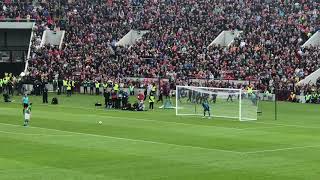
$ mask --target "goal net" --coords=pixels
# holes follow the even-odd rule
[[[202,102],[207,101],[210,107],[211,114],[213,117],[230,118],[239,119],[240,121],[257,120],[258,102],[258,95],[256,91],[252,93],[248,93],[244,90],[239,89],[217,88],[204,87],[182,86],[176,86],[176,115],[203,115],[203,111]]]

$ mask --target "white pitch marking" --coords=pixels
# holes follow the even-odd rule
[[[226,129],[230,129],[242,131],[245,130],[260,130],[272,128],[287,127],[307,128],[312,128],[319,129],[319,127],[310,127],[295,125],[290,125],[274,123],[257,122],[249,121],[245,121],[240,123],[246,123],[244,122],[251,123],[258,123],[272,125],[277,125],[273,127],[249,128],[244,128],[226,127],[216,126],[212,125],[198,124],[193,124],[180,122],[170,121],[161,121],[149,119],[136,118],[124,117],[119,117],[106,115],[100,114],[96,114],[94,115],[87,115],[90,116],[109,117],[110,118],[129,120],[141,121],[152,122],[164,123],[181,125],[196,126],[208,127]],[[238,122],[240,121],[235,121]],[[216,120],[215,118],[214,120]]]
[[[122,117],[111,116],[107,115],[98,114],[96,115],[90,115],[92,116],[109,117],[109,118],[122,119],[127,120],[127,119],[139,121],[154,122],[164,123],[181,125],[198,126],[202,126],[216,128],[227,129],[240,130],[238,131],[249,130],[260,130],[272,128],[287,127],[306,128],[310,128],[319,129],[319,127],[311,127],[296,125],[291,125],[275,123],[258,122],[250,121],[245,121],[240,123],[246,123],[244,122],[251,123],[265,124],[272,125],[276,125],[273,127],[247,128],[246,128],[224,127],[211,125],[199,124],[193,124],[180,122],[168,121],[161,121],[149,119]],[[223,120],[215,119],[213,120],[217,120],[221,121]],[[235,121],[238,122],[240,121]]]
[[[94,116],[105,117],[117,119],[130,120],[140,121],[151,122],[165,123],[170,124],[182,125],[191,126],[209,127],[211,128],[230,129],[235,130],[242,131],[246,130],[246,132],[248,132],[247,130],[260,130],[274,128],[284,127],[283,126],[271,127],[252,128],[242,128],[228,127],[224,127],[212,125],[198,124],[194,124],[178,122],[170,121],[160,121],[149,119],[133,118],[110,116],[109,115],[105,116],[100,114],[98,115],[87,115],[90,116]]]
[[[55,135],[45,134],[19,133],[3,131],[0,131],[0,133],[12,134],[19,135],[31,135],[38,136],[36,135],[43,136],[59,136],[63,137],[67,136],[86,135],[90,136],[103,137],[117,139],[132,141],[144,142],[148,143],[157,144],[162,144],[183,147],[194,148],[201,149],[218,151],[234,153],[243,154],[255,154],[267,152],[273,152],[289,150],[300,149],[311,148],[315,148],[320,147],[320,145],[304,146],[297,147],[293,147],[274,149],[255,151],[241,152],[237,151],[225,150],[220,149],[208,148],[200,147],[196,146],[182,145],[167,143],[150,141],[144,140],[134,139],[124,138],[109,136],[100,135],[83,133],[68,131],[59,130],[55,129],[44,128],[38,127],[27,127],[29,128],[33,128],[50,130],[62,132],[66,133],[70,133],[72,134]],[[13,126],[20,126],[18,125],[0,123],[0,124],[4,125]]]
[[[166,145],[174,146],[178,147],[189,148],[205,150],[217,151],[222,152],[234,153],[239,154],[244,154],[241,152],[229,150],[218,149],[212,148],[208,148],[196,146],[186,145],[170,144],[172,143],[159,142],[146,140],[136,139],[124,138],[120,137],[108,136],[104,135],[92,134],[76,132],[60,130],[47,128],[37,127],[27,127],[29,128],[42,129],[47,130],[51,130],[61,132],[74,134],[81,135],[91,136],[96,137],[100,137],[112,139],[124,140],[127,141],[140,142],[153,144]],[[17,126],[21,127],[22,126],[12,124],[0,123],[2,125],[13,126],[17,127]]]
[[[241,130],[246,130],[248,129],[244,128],[226,127],[217,126],[211,125],[213,126],[202,124],[193,124],[180,122],[168,121],[161,121],[149,119],[136,118],[124,117],[120,117],[112,116],[101,114],[97,114],[93,115],[86,115],[89,116],[96,116],[108,118],[120,119],[129,120],[127,119],[132,120],[139,121],[152,122],[165,123],[170,124],[185,125],[190,126],[194,126],[209,127],[213,128],[230,129],[243,131]],[[70,115],[77,116],[79,115],[70,114]],[[83,108],[80,109],[84,109],[88,110],[89,109]],[[95,109],[98,110],[102,110],[100,109]],[[13,108],[8,108],[11,109]],[[41,103],[40,105],[42,105]],[[68,112],[67,114],[69,114]],[[252,127],[251,129],[253,129]]]
[[[320,127],[312,127],[296,125],[292,125],[275,123],[262,122],[250,121],[245,121],[240,123],[250,123],[265,124],[279,126],[277,127],[270,127],[252,128],[244,128],[226,127],[216,126],[212,125],[198,124],[193,124],[180,122],[166,121],[161,121],[149,119],[122,117],[118,117],[100,114],[95,114],[94,116],[106,117],[118,119],[127,119],[139,121],[160,122],[158,123],[168,123],[180,125],[199,126],[203,126],[208,127],[226,129],[230,129],[242,131],[245,130],[256,130],[273,128],[284,127],[288,127],[305,128],[320,129]],[[71,108],[78,109],[83,109],[88,110],[88,108],[78,107],[73,107]],[[93,110],[103,111],[103,109],[90,109]],[[39,105],[44,106],[49,106],[44,104],[39,104]],[[61,107],[68,107],[66,106],[58,106]],[[230,121],[234,121],[239,122],[235,120],[230,120]],[[220,120],[218,119],[213,119],[216,120]],[[7,109],[11,109],[13,108],[9,108]]]
[[[263,124],[273,125],[287,127],[293,127],[300,128],[315,129],[320,129],[320,127],[313,126],[315,127],[309,126],[303,126],[299,125],[287,124],[276,123],[260,122],[256,122],[248,121],[248,123],[252,123]]]
[[[309,145],[311,146],[306,146],[290,147],[286,148],[272,149],[266,150],[254,151],[242,152],[245,154],[254,154],[268,152],[273,152],[282,151],[289,150],[302,149],[311,148],[315,148],[320,147],[320,145]]]
[[[18,133],[14,132],[2,131],[0,129],[0,133],[9,134],[19,135],[23,135],[38,136],[63,136],[61,137],[68,136],[75,136],[71,134],[70,135],[64,134],[65,135],[61,134],[62,135],[56,134],[57,135],[53,134],[42,134],[28,133]],[[28,128],[30,127],[25,127]]]

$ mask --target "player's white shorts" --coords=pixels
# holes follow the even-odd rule
[[[25,120],[30,120],[30,118],[31,114],[27,113],[25,113]]]

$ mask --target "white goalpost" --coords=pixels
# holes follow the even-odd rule
[[[186,116],[203,115],[203,111],[202,104],[205,101],[209,103],[211,114],[214,117],[228,118],[233,119],[237,119],[243,121],[257,120],[258,102],[259,97],[256,91],[248,93],[244,90],[240,89],[220,88],[203,87],[185,86],[176,86],[176,115],[179,116],[183,115]]]

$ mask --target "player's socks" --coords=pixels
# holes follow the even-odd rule
[[[208,119],[211,119],[211,114],[209,110],[208,112],[208,116],[209,114]]]

